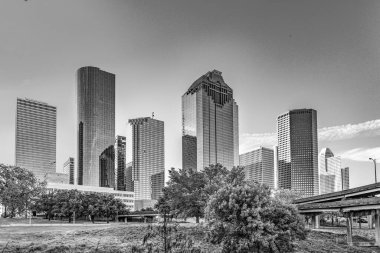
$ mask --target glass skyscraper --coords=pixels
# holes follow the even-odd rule
[[[132,127],[132,177],[135,195],[135,209],[137,210],[148,207],[152,207],[156,201],[152,199],[152,192],[151,177],[156,174],[165,171],[164,150],[164,123],[165,122],[148,117],[142,118],[130,119],[129,122]],[[157,184],[155,188],[159,187]]]
[[[57,108],[46,103],[28,99],[17,98],[15,149],[15,165],[21,167],[31,170],[39,180],[44,180],[48,173],[56,173],[56,132]]]
[[[63,168],[63,173],[69,175],[69,184],[74,184],[74,158],[71,157],[64,163]]]
[[[115,75],[99,69],[95,67],[83,67],[77,70],[77,95],[78,117],[78,171],[78,185],[98,186],[105,185],[110,185],[107,187],[112,187],[114,179],[109,173],[114,169],[113,161],[109,160],[112,153],[115,140]],[[106,177],[101,179],[101,175]],[[102,163],[102,168],[100,162]]]
[[[319,194],[318,158],[317,114],[317,112],[312,109],[299,109],[289,111],[279,116],[277,121],[278,149],[278,184],[279,188],[295,190],[304,193],[306,197]]]
[[[328,148],[323,148],[319,155],[319,194],[324,194],[342,190],[343,186],[342,176],[341,159],[340,157],[335,157],[332,151]]]
[[[254,150],[240,155],[239,157],[240,163],[239,161],[240,166],[244,166],[245,175],[246,180],[259,182],[259,183],[268,185],[269,187],[273,188],[275,187],[274,176],[275,178],[274,165],[274,150],[269,148],[261,147]]]
[[[191,168],[197,170],[202,170],[210,165],[219,163],[229,169],[239,164],[239,158],[238,107],[233,97],[233,91],[225,82],[220,71],[213,70],[198,78],[189,88],[182,97],[182,156],[183,168]]]
[[[124,136],[116,136],[115,145],[115,167],[114,172],[115,170],[115,190],[124,191],[126,190],[125,176],[126,164],[126,137]]]

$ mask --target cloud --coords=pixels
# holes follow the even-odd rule
[[[322,128],[318,130],[319,141],[332,141],[350,139],[359,137],[380,136],[380,119],[355,124],[349,124]],[[244,153],[249,151],[259,146],[265,146],[269,147],[277,144],[277,138],[276,133],[265,133],[261,134],[242,134],[240,137],[240,153]]]
[[[373,148],[357,148],[349,150],[346,151],[340,154],[341,158],[356,161],[369,161],[369,159],[370,157],[375,158],[380,158],[380,147],[375,147]]]

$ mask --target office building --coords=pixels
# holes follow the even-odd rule
[[[156,201],[152,199],[151,176],[164,171],[165,170],[164,151],[164,123],[165,122],[148,117],[142,118],[130,119],[129,122],[132,127],[132,174],[135,196],[135,209],[137,210],[148,207],[153,207]]]
[[[274,154],[274,189],[278,189],[278,145],[274,145],[276,146],[273,146]]]
[[[259,182],[259,183],[268,185],[269,187],[274,188],[275,184],[274,179],[275,175],[274,168],[274,150],[269,148],[260,147],[254,150],[240,155],[240,166],[244,166],[245,176],[246,180]]]
[[[318,195],[319,191],[318,162],[318,147],[317,124],[317,112],[312,109],[300,109],[289,111],[279,116],[277,121],[278,149],[278,180],[279,188],[288,189],[304,193],[307,196]]]
[[[112,180],[109,174],[112,162],[109,157],[112,152],[115,140],[115,75],[111,73],[106,72],[95,67],[83,67],[77,70],[77,89],[78,123],[78,150],[77,173],[78,185],[98,186],[102,185],[115,185],[108,180]],[[104,177],[107,174],[107,178],[100,178],[102,172]],[[103,161],[103,168],[100,167],[100,161]],[[104,166],[108,166],[106,169]]]
[[[71,157],[64,163],[63,168],[63,173],[69,175],[69,184],[74,184],[74,158]]]
[[[323,148],[319,155],[319,194],[324,194],[342,190],[343,184],[342,185],[341,157],[335,157],[332,151],[328,148]]]
[[[349,167],[344,167],[346,168],[342,168],[342,180],[343,190],[351,189],[350,188],[349,183],[350,180],[349,179],[350,176],[349,175]]]
[[[17,98],[15,149],[15,166],[22,167],[31,170],[38,179],[43,180],[45,179],[47,173],[56,173],[56,132],[57,108],[46,103],[28,99]]]
[[[100,180],[99,185],[100,187],[104,187],[115,188],[115,153],[114,146],[110,146],[105,150],[103,151],[99,158],[100,176]]]
[[[239,149],[238,116],[238,107],[233,97],[233,91],[225,82],[220,71],[213,70],[198,78],[189,88],[182,97],[182,153],[183,168],[191,168],[201,170],[210,165],[219,163],[229,169],[239,164]]]
[[[154,200],[158,200],[162,195],[163,197],[163,193],[162,189],[164,188],[165,182],[164,171],[161,171],[161,172],[154,174],[151,177],[151,184],[152,194],[151,199]]]
[[[67,184],[69,184],[69,174],[54,172],[48,172],[50,173],[46,173],[45,179],[47,183]]]
[[[134,186],[132,178],[132,162],[130,162],[126,164],[125,173],[124,172],[125,178],[124,182],[125,182],[126,191],[134,191]]]
[[[126,137],[124,136],[116,136],[115,145],[114,147],[115,151],[115,170],[114,168],[115,174],[115,189],[121,191],[125,191],[126,189],[125,177],[126,163]]]

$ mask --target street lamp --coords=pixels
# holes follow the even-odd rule
[[[376,159],[370,158],[368,159],[371,160],[372,160],[374,164],[375,176],[375,183],[377,183],[376,167]]]

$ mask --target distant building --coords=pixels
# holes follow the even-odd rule
[[[113,147],[115,140],[115,75],[95,67],[83,67],[77,70],[77,95],[78,117],[78,148],[77,175],[78,185],[85,185],[99,187],[101,184],[110,186],[115,184],[110,182],[105,183],[105,180],[110,180],[110,175],[107,174],[107,179],[101,178],[101,174],[109,173],[106,169],[100,166],[100,162],[106,163],[106,159],[111,151],[109,147]],[[107,160],[108,167],[111,165],[109,160]]]
[[[225,82],[220,71],[213,70],[198,78],[189,88],[182,97],[182,152],[183,168],[195,168],[199,171],[210,165],[220,163],[228,169],[239,164],[239,143],[238,120],[238,107],[233,97],[233,91]]]
[[[42,180],[44,179],[47,173],[56,173],[56,132],[57,110],[55,106],[51,106],[46,103],[28,99],[17,98],[16,126],[15,151],[15,165],[32,171],[36,177]]]
[[[152,194],[151,199],[156,200],[158,200],[162,195],[163,197],[163,193],[162,189],[163,189],[165,184],[165,180],[164,171],[151,175],[151,184]]]
[[[142,118],[130,119],[129,122],[132,127],[132,176],[136,201],[135,206],[136,210],[148,207],[153,207],[156,200],[152,200],[151,176],[164,171],[165,170],[164,151],[164,123],[165,122],[148,117]]]
[[[100,174],[100,181],[99,185],[100,187],[104,187],[115,188],[115,152],[113,144],[103,151],[99,158]]]
[[[278,147],[276,144],[273,148],[274,152],[274,189],[278,189],[279,185],[278,187]]]
[[[262,184],[266,184],[272,188],[275,186],[274,181],[275,176],[274,169],[274,153],[273,149],[262,147],[260,147],[254,150],[240,155],[240,166],[244,166],[245,175],[247,180],[252,181],[256,181]]]
[[[307,197],[319,194],[318,158],[318,144],[317,121],[317,111],[310,109],[298,109],[289,111],[279,116],[277,120],[278,148],[278,180],[279,188],[288,189],[304,193]]]
[[[115,145],[114,147],[115,151],[115,170],[114,168],[115,174],[115,188],[116,190],[125,191],[126,189],[125,175],[126,165],[126,137],[124,136],[116,136]]]
[[[74,184],[74,158],[71,157],[64,163],[63,168],[63,173],[69,175],[69,184]]]
[[[56,190],[77,190],[82,192],[105,193],[112,194],[117,198],[121,200],[130,210],[130,211],[134,211],[135,210],[134,205],[134,192],[122,191],[117,191],[111,188],[103,187],[84,186],[78,185],[65,184],[49,183],[49,181],[46,187],[47,189]]]
[[[132,175],[132,162],[130,162],[126,164],[126,167],[124,175],[125,175],[125,180],[126,191],[134,191],[134,187]]]
[[[349,167],[344,167],[346,168],[342,168],[342,178],[343,190],[345,190],[350,189],[349,184],[350,180],[348,179],[350,178],[349,173]]]
[[[48,183],[65,184],[69,184],[69,174],[67,174],[54,172],[52,173],[46,173],[46,174],[45,178]]]
[[[342,190],[342,180],[341,161],[341,157],[335,157],[332,151],[328,148],[323,148],[319,155],[319,194],[324,194]]]

